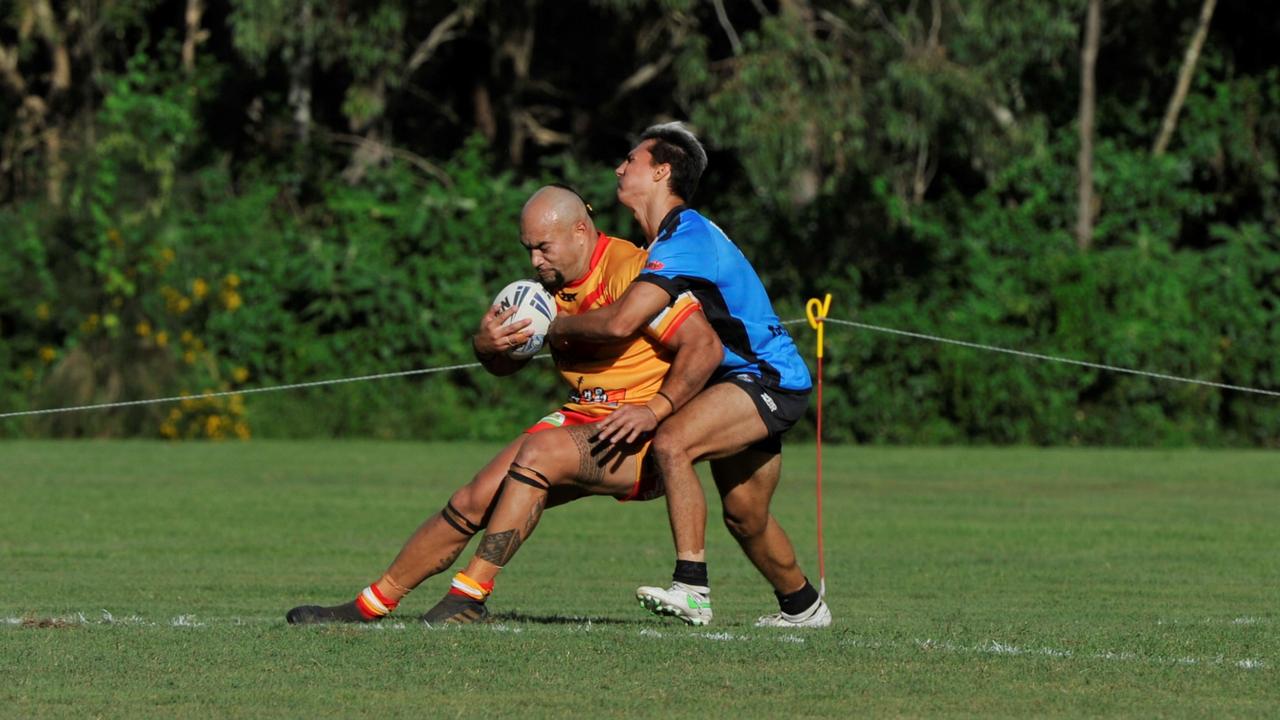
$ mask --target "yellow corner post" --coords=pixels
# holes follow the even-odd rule
[[[817,358],[823,358],[824,338],[824,321],[829,311],[832,297],[828,292],[821,301],[817,298],[810,298],[806,305],[806,314],[810,325],[817,333]]]

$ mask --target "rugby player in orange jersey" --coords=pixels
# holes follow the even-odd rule
[[[624,445],[597,442],[592,424],[624,405],[645,408],[660,421],[699,391],[722,358],[722,346],[691,296],[682,296],[633,337],[601,344],[581,344],[553,354],[558,371],[573,390],[570,402],[532,426],[502,450],[414,533],[384,574],[350,602],[335,606],[299,606],[287,612],[288,623],[371,622],[387,616],[412,589],[428,578],[450,567],[475,533],[489,527],[478,554],[496,568],[504,564],[531,533],[543,509],[591,495],[609,495],[621,500],[646,500],[662,496],[663,484],[647,457],[648,438]],[[521,212],[521,241],[543,286],[556,295],[558,314],[571,314],[605,306],[621,294],[647,263],[645,251],[596,230],[583,199],[567,187],[547,186],[534,193]],[[491,374],[506,375],[516,372],[529,361],[510,358],[505,352],[528,340],[527,321],[504,325],[516,308],[501,311],[496,305],[485,315],[472,343],[477,357]],[[432,622],[474,622],[488,614],[483,601],[493,589],[492,580],[477,580],[459,572],[447,597],[422,619]]]

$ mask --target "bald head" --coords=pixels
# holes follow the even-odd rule
[[[525,204],[521,214],[521,243],[529,250],[532,263],[542,284],[553,292],[562,288],[565,284],[583,276],[589,268],[591,256],[596,247],[597,233],[584,201],[573,191],[561,187],[545,186],[536,191]]]
[[[556,226],[570,228],[580,222],[585,224],[589,229],[594,229],[590,216],[582,199],[575,193],[565,188],[553,186],[544,186],[535,192],[525,204],[521,217],[522,229],[526,229],[535,223],[543,225],[546,229]]]

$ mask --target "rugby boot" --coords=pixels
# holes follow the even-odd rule
[[[820,598],[811,607],[795,615],[782,612],[760,617],[755,623],[755,627],[798,628],[824,628],[832,625],[832,615],[825,601]]]
[[[689,625],[702,626],[709,624],[713,617],[709,595],[709,588],[690,585],[675,580],[669,589],[647,586],[637,588],[636,596],[641,606],[656,614],[676,617]]]
[[[286,614],[286,619],[289,624],[357,623],[373,622],[382,618],[369,618],[362,614],[354,601],[343,604],[327,607],[311,605],[306,605],[293,608]]]
[[[432,625],[445,624],[467,624],[483,622],[488,622],[488,610],[484,602],[468,597],[453,593],[449,593],[421,617],[422,622]]]

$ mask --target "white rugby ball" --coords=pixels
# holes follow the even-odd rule
[[[505,286],[492,303],[504,311],[513,306],[517,307],[516,312],[503,324],[509,324],[528,319],[532,321],[524,330],[534,334],[523,344],[507,351],[508,356],[518,359],[530,357],[538,352],[543,346],[548,328],[557,313],[554,297],[544,289],[540,283],[529,280],[517,280]]]

